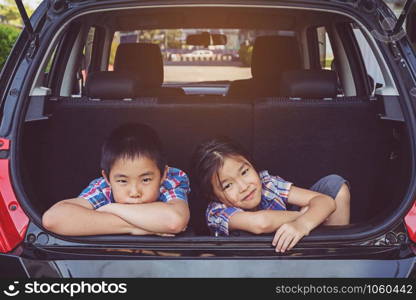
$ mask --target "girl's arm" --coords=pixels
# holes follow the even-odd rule
[[[256,234],[268,233],[276,231],[281,225],[295,220],[300,217],[301,213],[297,211],[268,210],[267,210],[262,210],[253,212],[247,211],[240,211],[235,213],[230,217],[228,225],[230,230],[244,230]]]
[[[310,231],[325,221],[330,214],[335,211],[336,207],[334,199],[326,195],[305,189],[292,186],[289,193],[288,202],[302,207],[308,206],[308,209],[296,219],[281,226],[277,231],[271,244],[276,247],[276,251],[284,252],[291,249],[303,236],[308,235]]]
[[[94,210],[89,202],[83,198],[75,198],[60,201],[47,210],[42,217],[42,223],[45,228],[55,233],[63,235],[74,236],[113,234],[126,234],[139,235],[156,234],[151,232],[130,224],[121,218],[115,215]]]

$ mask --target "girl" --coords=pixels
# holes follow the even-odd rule
[[[196,150],[193,157],[193,178],[201,194],[209,203],[206,212],[207,225],[215,235],[228,235],[230,230],[243,230],[258,234],[276,232],[272,242],[277,252],[284,252],[293,248],[296,243],[313,229],[322,223],[328,225],[345,225],[349,223],[349,209],[350,193],[346,180],[336,175],[330,175],[323,178],[313,185],[310,190],[299,188],[279,177],[271,175],[266,171],[257,172],[244,150],[236,143],[226,138],[220,138],[201,144]],[[290,211],[286,209],[290,205],[300,206],[300,211]]]

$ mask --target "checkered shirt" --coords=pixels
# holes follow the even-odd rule
[[[185,172],[176,168],[169,167],[166,178],[160,186],[160,190],[159,201],[167,202],[173,199],[180,199],[188,202],[188,194],[190,191],[189,179]],[[107,183],[103,177],[94,180],[84,189],[78,197],[88,200],[95,210],[96,209],[107,204],[115,202],[112,194],[111,187]]]

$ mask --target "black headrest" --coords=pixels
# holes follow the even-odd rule
[[[149,43],[125,43],[118,46],[116,53],[114,67],[114,71],[127,71],[133,73],[137,78],[139,80],[140,86],[147,87],[159,87],[163,82],[163,62],[160,49],[158,45]]]
[[[252,76],[254,79],[267,80],[275,80],[281,72],[301,68],[301,57],[299,47],[295,36],[260,36],[256,38],[253,48],[251,68]]]
[[[134,76],[128,72],[106,71],[99,71],[88,74],[86,82],[86,90],[87,94],[90,98],[103,99],[120,99],[133,98],[137,96],[138,92],[138,83]]]
[[[325,70],[300,70],[296,71],[289,71],[281,74],[279,91],[282,96],[302,98],[335,98],[337,95],[337,77],[335,71]]]

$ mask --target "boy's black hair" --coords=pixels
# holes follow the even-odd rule
[[[241,145],[227,137],[219,137],[201,144],[197,147],[193,154],[191,164],[191,176],[200,197],[207,202],[215,200],[215,198],[211,180],[213,176],[224,165],[224,157],[241,156],[251,163],[256,170],[251,158]]]
[[[101,168],[105,173],[108,178],[115,162],[119,159],[133,159],[143,155],[154,161],[163,176],[164,170],[166,165],[166,161],[162,144],[156,132],[148,125],[137,123],[127,123],[115,129],[111,133],[105,141],[102,147],[101,160]]]

